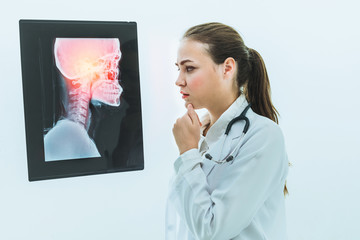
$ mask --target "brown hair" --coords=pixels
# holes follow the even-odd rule
[[[270,83],[264,62],[260,54],[255,50],[247,47],[238,32],[231,27],[221,23],[213,22],[198,25],[190,28],[185,33],[183,37],[203,43],[208,45],[208,52],[213,61],[217,64],[222,64],[229,57],[234,58],[238,66],[236,81],[237,85],[239,88],[243,87],[245,96],[248,102],[252,104],[251,107],[254,112],[270,119],[277,123],[278,123],[278,112],[272,104],[271,97]],[[284,194],[288,193],[287,188],[285,183],[284,190]]]

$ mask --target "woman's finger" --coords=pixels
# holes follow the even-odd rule
[[[187,106],[188,112],[188,114],[190,118],[191,119],[193,124],[195,123],[199,123],[200,127],[202,125],[198,116],[194,109],[192,104],[188,104]]]

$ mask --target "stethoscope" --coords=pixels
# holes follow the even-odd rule
[[[247,132],[250,125],[250,121],[249,120],[246,116],[246,114],[248,110],[251,106],[251,102],[242,112],[241,114],[233,119],[229,122],[225,131],[225,135],[222,145],[222,149],[223,149],[224,144],[229,132],[230,132],[232,125],[236,122],[244,120],[245,121],[245,125],[242,133],[239,139],[239,141],[235,148],[223,159],[218,161],[219,160],[213,160],[213,158],[209,153],[205,154],[205,158],[206,158],[215,162],[216,163],[221,164],[232,161],[234,158],[233,154],[238,150],[241,144],[241,140]],[[223,151],[221,150],[220,154],[220,156],[222,152]]]

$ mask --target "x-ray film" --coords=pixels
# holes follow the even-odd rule
[[[29,174],[30,181],[34,180],[123,171],[140,170],[144,167],[140,90],[137,44],[136,23],[113,22],[46,21],[20,20],[20,31],[25,117]]]
[[[49,131],[44,135],[44,141],[45,161],[61,160],[81,158],[100,157],[100,154],[93,139],[88,133],[89,127],[91,124],[91,115],[90,104],[104,104],[116,107],[120,107],[120,96],[123,90],[119,84],[118,74],[119,75],[118,64],[121,56],[119,39],[115,38],[106,38],[102,39],[88,38],[56,38],[54,44],[54,54],[55,64],[59,74],[59,78],[63,87],[63,91],[61,98],[64,109],[61,117]]]

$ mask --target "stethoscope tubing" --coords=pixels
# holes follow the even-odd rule
[[[241,114],[233,119],[229,122],[225,131],[225,135],[228,136],[228,134],[230,131],[234,123],[238,122],[239,121],[245,121],[245,125],[242,133],[239,140],[237,145],[236,146],[224,159],[219,161],[214,159],[213,158],[209,153],[205,154],[205,158],[219,164],[223,164],[228,162],[233,161],[234,157],[234,153],[235,153],[239,150],[241,143],[241,141],[244,136],[247,132],[249,128],[250,124],[250,122],[248,118],[247,119],[246,114],[248,110],[251,106],[251,102],[242,112]],[[223,143],[222,150],[225,142],[225,136]]]

